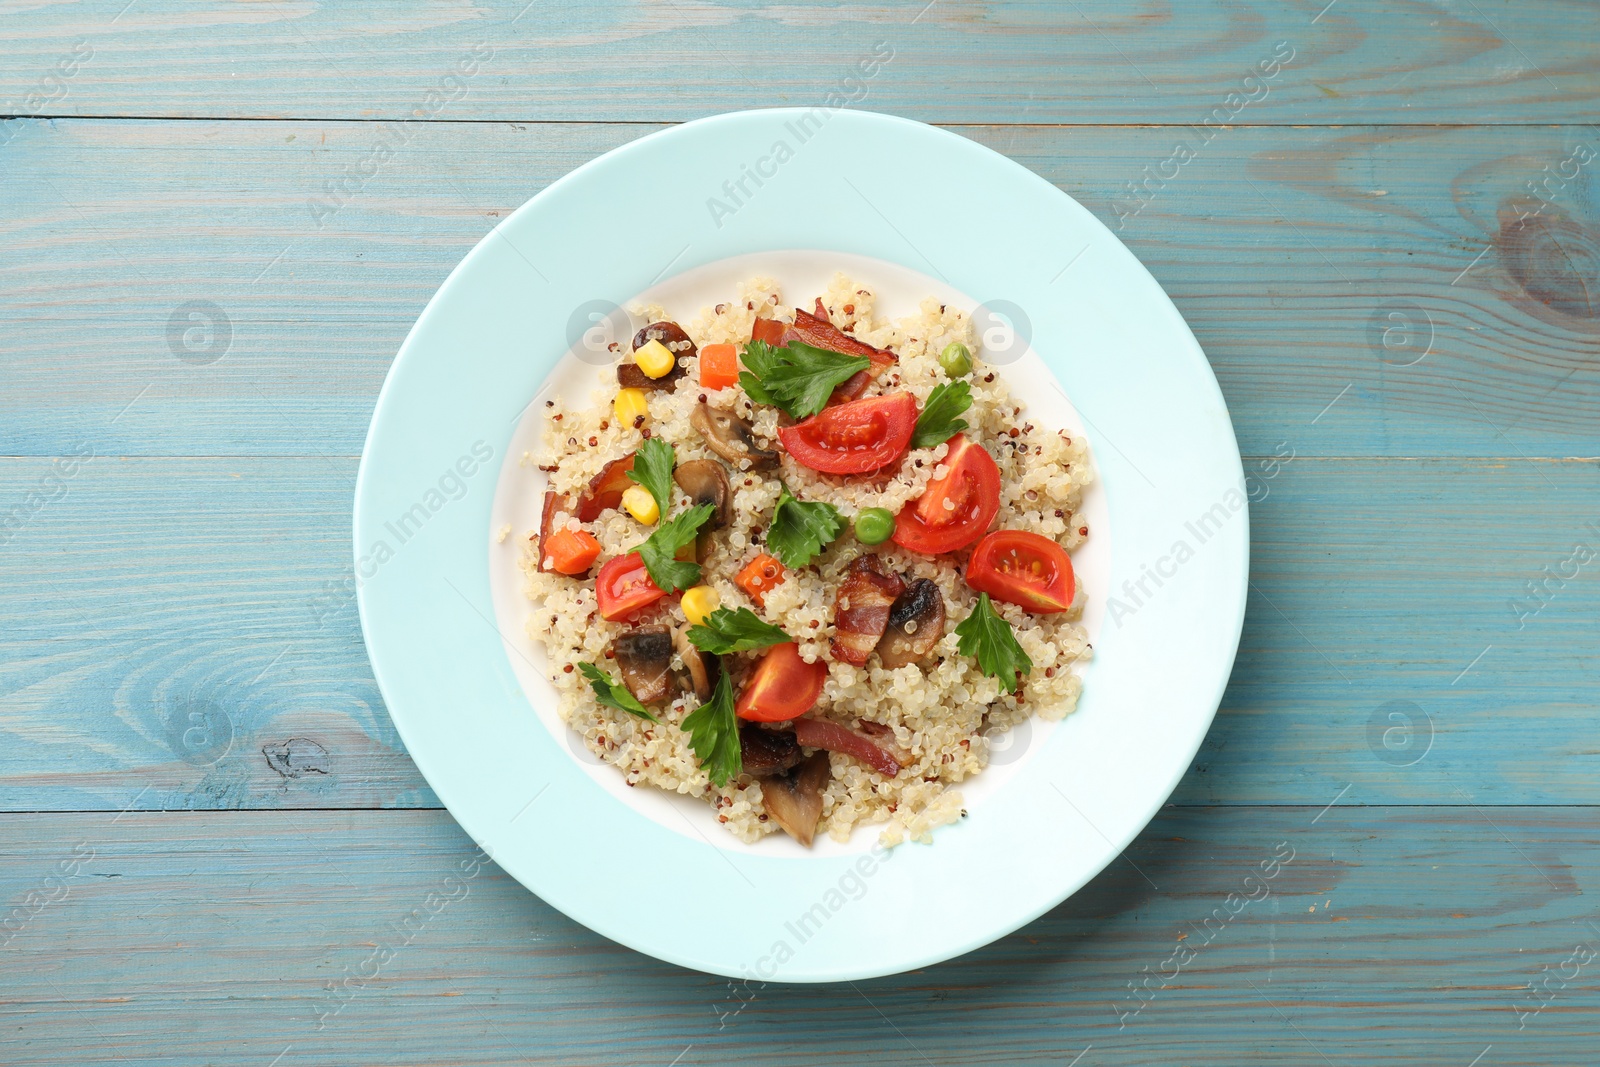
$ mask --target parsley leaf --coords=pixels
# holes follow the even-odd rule
[[[972,405],[970,386],[965,380],[939,384],[929,395],[917,420],[909,447],[917,449],[933,447],[944,442],[970,425],[958,417]]]
[[[871,360],[863,356],[850,356],[792,340],[781,348],[754,339],[746,347],[742,360],[747,369],[739,375],[740,384],[754,401],[779,407],[798,420],[817,414],[824,408],[834,389],[850,377],[871,365]]]
[[[711,700],[701,705],[682,719],[681,728],[688,733],[690,746],[713,784],[721,788],[742,772],[741,749],[730,673],[724,671],[720,675]]]
[[[782,362],[774,347],[764,341],[753,340],[746,345],[739,362],[748,369],[739,373],[739,383],[753,401],[777,407],[777,402],[761,383],[761,379],[772,372]]]
[[[954,628],[959,638],[958,647],[961,654],[975,657],[983,674],[1000,679],[1002,687],[1015,694],[1020,686],[1020,676],[1032,671],[1032,661],[1016,640],[1010,624],[994,612],[988,593],[980,593],[977,605],[967,619]]]
[[[652,437],[644,442],[636,452],[632,468],[626,472],[627,477],[645,488],[655,500],[662,516],[668,515],[672,505],[672,474],[675,463],[675,448],[659,437]]]
[[[591,662],[581,662],[578,667],[589,681],[600,705],[623,711],[636,717],[659,723],[658,719],[648,711],[624,684],[618,682]]]
[[[694,585],[701,577],[701,567],[697,563],[675,559],[676,554],[683,548],[694,541],[699,530],[715,510],[714,504],[703,504],[689,509],[670,520],[664,521],[649,538],[634,549],[640,556],[652,581],[662,590],[668,593]]]
[[[746,607],[735,611],[719,607],[707,617],[704,624],[692,626],[687,635],[690,642],[700,649],[718,655],[759,649],[793,640],[785,631],[762,620]]]
[[[793,497],[784,485],[780,494],[767,535],[767,547],[785,566],[792,569],[805,566],[829,543],[838,537],[843,527],[843,520],[834,506],[825,502],[802,502]]]

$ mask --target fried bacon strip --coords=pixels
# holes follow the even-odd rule
[[[835,659],[859,666],[864,665],[882,637],[889,621],[890,609],[905,588],[903,580],[886,569],[877,554],[865,554],[852,562],[837,594],[835,609],[835,635],[831,644],[831,653]]]

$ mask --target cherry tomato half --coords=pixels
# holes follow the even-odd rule
[[[942,462],[948,469],[946,475],[930,482],[922,495],[905,506],[897,517],[893,542],[908,550],[928,555],[950,552],[966,546],[981,537],[998,513],[1001,482],[998,466],[985,449],[961,433],[949,439],[947,455]]]
[[[877,470],[895,461],[905,452],[916,424],[917,410],[915,396],[905,391],[835,405],[790,427],[780,428],[778,432],[785,448],[796,461],[814,470],[835,474],[858,474]]]
[[[806,663],[801,657],[797,646],[792,641],[772,646],[758,665],[743,690],[736,704],[736,715],[747,720],[767,722],[785,721],[797,718],[813,707],[820,696],[828,673],[825,662]]]
[[[1075,593],[1075,575],[1068,553],[1055,541],[1029,531],[1000,530],[984,536],[974,549],[966,568],[966,581],[975,590],[988,593],[993,598],[1017,605],[1032,613],[1045,614],[1065,611],[1071,606]]]
[[[652,581],[640,555],[636,552],[614,558],[604,565],[597,576],[596,587],[598,604],[602,616],[609,621],[616,621],[652,604],[667,594]]]

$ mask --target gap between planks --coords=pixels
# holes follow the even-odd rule
[[[17,119],[42,121],[299,123],[316,124],[373,124],[394,123],[394,118],[325,117],[289,115],[279,116],[235,116],[0,113],[0,121]],[[1289,123],[1245,122],[1224,124],[1218,129],[1391,129],[1600,129],[1600,123],[1577,121],[1555,122],[1299,122]],[[607,126],[675,126],[698,120],[637,118],[593,120],[504,118],[482,119],[435,119],[413,118],[406,121],[433,126],[468,125],[563,126],[584,127]],[[1192,127],[1193,121],[1176,120],[1169,122],[1060,122],[933,122],[925,124],[950,129],[1166,129]],[[737,108],[732,110],[782,110],[777,108]],[[712,111],[701,117],[712,117],[730,112]]]

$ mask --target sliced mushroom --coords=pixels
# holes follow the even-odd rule
[[[681,680],[686,690],[693,693],[702,702],[710,700],[721,673],[720,657],[713,653],[703,651],[694,646],[687,638],[689,626],[684,625],[673,632],[673,644],[684,665],[684,675]]]
[[[710,520],[702,527],[702,531],[717,529],[727,525],[732,518],[732,492],[725,467],[715,460],[704,459],[687,461],[678,465],[673,474],[674,480],[690,498],[693,505],[712,504],[716,509]]]
[[[784,776],[764,779],[761,784],[764,805],[768,814],[790,835],[806,847],[811,846],[822,810],[822,794],[831,779],[831,768],[827,752],[819,750]]]
[[[619,636],[612,641],[613,656],[620,669],[624,683],[637,699],[646,704],[660,703],[668,697],[670,690],[670,666],[673,653],[673,639],[668,629],[663,626],[637,629]]]
[[[943,595],[936,583],[924,578],[911,583],[890,608],[887,627],[877,647],[882,666],[895,669],[917,661],[930,653],[945,633],[946,615]]]
[[[687,372],[682,366],[676,365],[666,374],[658,378],[653,378],[646,374],[636,363],[626,362],[618,365],[617,370],[618,384],[620,388],[634,388],[648,391],[671,390]]]
[[[635,352],[653,339],[661,342],[674,356],[674,365],[668,373],[659,378],[650,378],[636,363],[626,362],[618,365],[617,372],[619,386],[623,388],[637,388],[647,390],[670,390],[688,372],[679,361],[685,356],[696,357],[698,353],[695,344],[675,322],[663,321],[647,325],[636,334],[631,347]]]
[[[779,454],[760,445],[750,424],[730,413],[713,409],[700,402],[691,415],[691,425],[705,438],[708,448],[739,470],[741,461],[749,460],[752,467],[771,466],[777,462]]]
[[[834,659],[860,666],[865,664],[887,628],[892,606],[905,590],[904,583],[898,576],[887,570],[877,554],[865,554],[851,563],[836,596],[835,613],[835,634],[829,647]]]
[[[802,751],[791,729],[778,730],[768,729],[752,723],[743,723],[740,728],[740,739],[742,768],[744,772],[756,777],[767,777],[788,772],[802,760]]]
[[[637,332],[632,342],[632,350],[636,351],[652,340],[657,340],[670,350],[676,359],[684,356],[697,357],[698,349],[687,334],[677,323],[665,320],[649,324]]]

